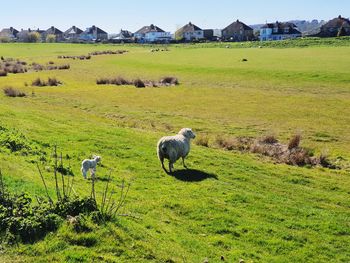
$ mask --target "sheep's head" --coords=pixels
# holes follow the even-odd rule
[[[93,156],[93,157],[96,162],[97,163],[101,161],[101,157],[99,156]]]
[[[179,134],[180,134],[189,139],[194,139],[196,136],[194,132],[193,133],[192,129],[188,128],[184,128],[180,130]]]

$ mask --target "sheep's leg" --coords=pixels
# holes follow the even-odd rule
[[[185,163],[185,157],[182,157],[183,166],[187,169],[188,168]]]
[[[169,169],[170,173],[172,173],[173,165],[173,164],[170,160],[169,163]]]
[[[81,170],[84,178],[85,180],[86,178],[87,171],[86,170],[82,168]]]
[[[161,163],[163,170],[167,173],[168,173],[164,165],[164,158],[160,158]]]

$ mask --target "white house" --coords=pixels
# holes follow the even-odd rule
[[[171,40],[171,34],[170,32],[166,32],[160,28],[152,24],[150,26],[146,26],[134,33],[134,36],[137,42],[142,43],[152,43],[156,42],[167,43]]]
[[[175,35],[175,39],[180,40],[191,41],[196,40],[200,40],[205,38],[204,34],[204,30],[195,25],[190,22],[184,26],[176,31]]]
[[[287,22],[285,23],[278,22],[274,23],[270,23],[266,24],[260,28],[260,40],[262,41],[277,40],[281,40],[297,38],[302,36],[301,32],[297,30],[297,26],[295,24]]]

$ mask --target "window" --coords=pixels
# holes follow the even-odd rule
[[[289,28],[287,26],[284,30],[285,33],[289,33]]]
[[[274,27],[273,30],[274,33],[277,33],[278,31],[278,27]]]

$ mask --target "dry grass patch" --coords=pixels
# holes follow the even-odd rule
[[[13,88],[13,87],[8,86],[3,89],[4,94],[9,97],[24,97],[27,95],[23,92],[18,90]]]
[[[131,81],[124,78],[120,76],[119,76],[115,78],[100,78],[96,80],[96,84],[99,85],[133,85],[138,88],[151,87],[155,87],[172,86],[179,85],[179,80],[175,77],[167,77],[163,78],[159,81],[149,80],[143,80],[139,78],[135,79]]]
[[[237,137],[239,138],[218,136],[215,141],[215,146],[229,151],[235,150],[243,152],[249,152],[269,157],[278,163],[283,163],[295,166],[320,166],[332,169],[336,169],[339,168],[329,161],[326,155],[321,155],[318,157],[314,156],[310,150],[300,146],[301,140],[301,135],[297,134],[297,135],[292,136],[288,144],[281,144],[276,137],[272,135],[270,135],[257,139],[246,137]]]
[[[45,86],[58,86],[62,84],[62,82],[61,82],[55,78],[48,78],[48,80],[46,81],[42,80],[39,78],[36,79],[32,82],[32,86],[44,87]]]

